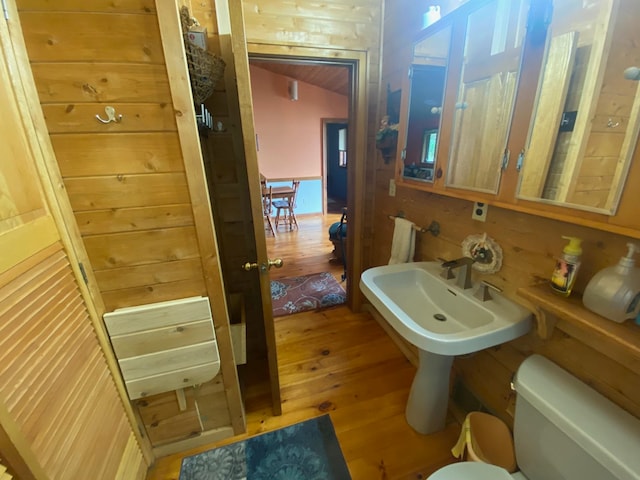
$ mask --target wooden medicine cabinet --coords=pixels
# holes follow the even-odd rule
[[[592,2],[577,0],[472,0],[423,31],[415,44],[410,76],[403,85],[396,174],[397,185],[489,204],[640,238],[640,220],[635,213],[633,192],[624,186],[640,179],[640,168],[634,160],[640,124],[639,82],[624,78],[625,68],[640,65],[640,33],[632,19],[640,17],[640,4],[632,0],[600,0]],[[436,105],[439,86],[443,86],[441,106]]]

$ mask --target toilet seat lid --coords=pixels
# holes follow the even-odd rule
[[[503,468],[480,462],[459,462],[443,467],[427,478],[427,480],[459,480],[463,479],[470,480],[513,480],[513,477]]]

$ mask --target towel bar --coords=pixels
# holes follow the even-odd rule
[[[427,228],[421,227],[414,225],[413,227],[417,232],[422,233],[430,232],[434,236],[438,236],[440,232],[440,224],[436,221],[432,221]],[[389,215],[388,218],[393,220],[396,218],[405,218],[401,215],[392,216],[394,215]]]

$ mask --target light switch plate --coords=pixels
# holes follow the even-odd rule
[[[389,196],[394,197],[396,196],[396,186],[395,181],[394,179],[390,179],[389,182]]]
[[[485,222],[488,208],[488,204],[480,202],[475,202],[473,207],[472,218],[474,220]]]

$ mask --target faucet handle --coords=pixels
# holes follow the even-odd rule
[[[455,262],[452,262],[445,259],[441,257],[437,257],[437,260],[441,262],[441,265],[444,269],[440,274],[441,277],[447,280],[456,278],[452,271],[454,266],[455,266]]]
[[[443,264],[444,269],[440,274],[441,277],[447,280],[456,278],[452,271],[453,269],[453,265],[446,266],[448,265]]]
[[[479,287],[474,294],[474,297],[478,298],[481,302],[487,301],[492,299],[490,294],[489,289],[491,289],[499,293],[503,291],[502,289],[491,283],[487,281],[482,280]]]

